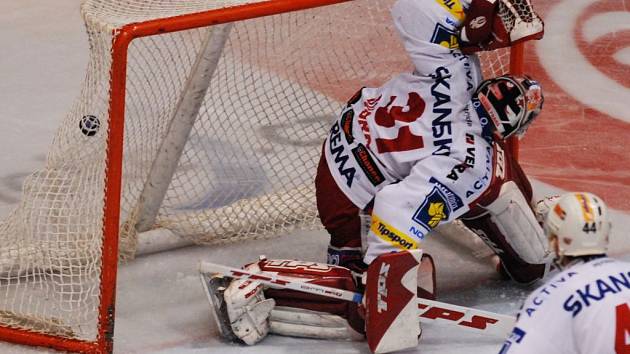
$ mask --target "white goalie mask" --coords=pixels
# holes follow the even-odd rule
[[[557,237],[558,247],[558,257],[569,256],[580,256],[605,254],[608,248],[611,225],[606,204],[598,197],[590,193],[571,193],[563,195],[551,208],[544,223],[544,229],[548,238]]]
[[[483,81],[477,90],[476,95],[485,110],[493,122],[500,137],[504,139],[516,134],[519,138],[523,136],[527,129],[540,112],[542,108],[544,100],[540,84],[536,81],[526,76],[520,76],[507,75]]]

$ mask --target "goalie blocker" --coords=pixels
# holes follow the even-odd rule
[[[321,263],[289,260],[269,260],[263,257],[257,262],[243,267],[249,272],[261,274],[261,278],[273,275],[302,282],[355,292],[364,292],[363,304],[359,304],[339,299],[292,290],[265,287],[253,277],[233,280],[219,275],[210,276],[202,273],[202,280],[212,307],[213,316],[223,337],[230,341],[251,345],[260,341],[269,333],[289,336],[324,339],[362,340],[366,337],[371,350],[376,353],[384,353],[416,346],[420,335],[419,311],[416,301],[420,264],[423,259],[425,271],[434,272],[432,260],[422,256],[422,251],[415,250],[388,254],[378,257],[370,266],[358,284],[349,269]],[[423,279],[435,279],[432,275]]]

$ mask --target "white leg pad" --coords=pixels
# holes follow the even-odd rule
[[[351,328],[348,324],[347,320],[340,316],[321,312],[289,307],[280,306],[276,306],[271,313],[270,322],[270,332],[276,334],[285,336],[323,339],[342,340],[363,340],[364,336]]]
[[[526,262],[532,264],[539,264],[548,263],[552,256],[547,240],[542,229],[538,223],[533,212],[525,198],[517,186],[512,180],[502,185],[498,198],[492,203],[485,207],[490,214],[492,220],[503,234],[510,245],[519,256]]]

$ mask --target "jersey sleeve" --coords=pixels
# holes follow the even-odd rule
[[[534,353],[539,354],[560,354],[565,353],[567,348],[564,348],[558,345],[558,342],[541,330],[529,331],[521,328],[517,325],[504,343],[499,352],[499,354],[530,354]],[[539,324],[539,327],[549,328],[550,324]]]
[[[456,78],[462,78],[462,82],[457,84],[458,87],[466,87],[470,94],[476,88],[482,77],[478,59],[476,55],[463,55],[460,48],[459,30],[465,19],[465,9],[467,2],[460,0],[429,0],[425,1],[409,0],[398,0],[393,6],[391,12],[394,24],[399,34],[403,44],[414,65],[416,74],[422,76],[429,76],[440,66],[449,68]]]
[[[400,182],[388,185],[376,194],[373,205],[371,226],[367,239],[367,250],[364,261],[368,264],[379,255],[390,252],[421,248],[421,243],[429,232],[440,224],[454,220],[470,209],[465,201],[466,186],[477,178],[473,168],[463,171],[456,183],[449,183],[445,177],[458,164],[457,160],[440,156],[433,156],[422,160],[413,167],[410,174]]]
[[[529,295],[518,315],[518,319],[512,332],[501,347],[500,354],[562,354],[577,353],[575,346],[571,324],[563,314],[557,312],[564,297],[560,294],[553,293],[557,289],[547,283]]]

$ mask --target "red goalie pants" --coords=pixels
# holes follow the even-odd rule
[[[328,252],[328,263],[345,267],[355,271],[364,271],[366,268],[362,261],[361,244],[361,220],[359,215],[361,210],[351,201],[347,197],[338,187],[329,170],[323,151],[318,166],[315,182],[317,206],[320,219],[330,236],[330,242]]]

